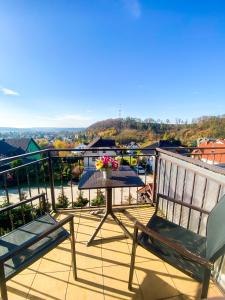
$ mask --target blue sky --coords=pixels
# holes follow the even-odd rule
[[[225,113],[225,0],[53,0],[0,0],[0,126],[30,127],[35,126],[74,127],[86,126],[97,120],[113,117],[118,117],[120,108],[122,117],[130,116],[142,118],[167,119],[173,120],[180,118],[187,120],[204,115],[219,115]]]

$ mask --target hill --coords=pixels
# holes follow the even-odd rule
[[[87,128],[87,133],[94,136],[96,135],[104,137],[112,137],[120,144],[126,144],[133,140],[144,145],[162,139],[174,138],[175,139],[180,139],[182,143],[188,145],[188,146],[195,145],[198,138],[206,137],[215,138],[225,138],[225,115],[220,116],[204,116],[194,120],[190,124],[181,120],[177,120],[176,124],[172,124],[168,122],[164,122],[159,120],[147,119],[143,120],[129,117],[124,119],[123,118],[109,119],[97,122]]]

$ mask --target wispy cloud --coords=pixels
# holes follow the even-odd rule
[[[130,12],[133,17],[137,19],[141,17],[142,12],[141,11],[141,6],[139,0],[122,0],[123,3],[126,9]]]
[[[11,96],[19,96],[19,93],[18,92],[11,89],[6,88],[2,87],[0,87],[0,93],[1,91],[4,95]]]

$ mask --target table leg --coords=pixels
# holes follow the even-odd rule
[[[88,242],[87,245],[88,246],[90,245],[98,233],[106,219],[108,215],[111,215],[113,219],[121,228],[124,232],[126,236],[132,239],[133,237],[132,235],[126,228],[118,218],[114,215],[112,207],[112,188],[107,188],[106,191],[106,210],[105,214],[103,218],[96,229],[94,233]],[[124,209],[121,209],[117,211],[124,211]]]
[[[92,242],[98,233],[106,219],[108,215],[107,213],[106,213],[96,229],[94,233],[90,239],[87,243],[87,246],[89,246]]]
[[[112,188],[106,188],[106,213],[110,214],[111,212],[112,214]]]
[[[133,237],[132,235],[123,224],[114,214],[114,213],[109,214],[111,215],[114,220],[121,228],[124,232],[126,236],[132,239]]]

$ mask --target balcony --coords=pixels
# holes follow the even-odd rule
[[[63,150],[59,148],[52,156],[50,151],[41,151],[42,159],[35,161],[27,159],[33,154],[0,160],[1,194],[6,202],[15,202],[23,199],[25,194],[29,197],[43,191],[46,195],[50,206],[54,210],[57,218],[61,219],[68,214],[74,214],[75,220],[76,245],[78,272],[78,280],[74,281],[72,275],[70,249],[70,243],[66,241],[8,282],[9,299],[128,299],[199,299],[200,287],[198,283],[140,247],[137,250],[137,260],[134,279],[134,289],[131,293],[127,288],[128,282],[131,248],[131,240],[126,238],[120,228],[108,218],[97,237],[100,240],[90,247],[85,246],[99,222],[99,216],[89,213],[97,208],[91,204],[96,191],[88,190],[84,196],[88,201],[85,207],[73,207],[76,201],[77,185],[73,178],[72,169],[75,164],[82,167],[83,155],[72,157],[68,156],[62,157],[56,156],[55,153]],[[154,176],[150,174],[140,175],[145,183],[154,182],[160,194],[168,195],[182,201],[191,202],[201,208],[212,208],[223,193],[225,189],[224,171],[218,168],[174,153],[174,152],[163,151],[152,154],[157,166]],[[154,212],[155,207],[146,199],[147,204],[139,197],[137,188],[125,188],[116,190],[113,196],[113,206],[127,206],[129,213],[145,224]],[[205,228],[206,216],[202,213],[196,215],[186,207],[182,209],[179,202],[172,207],[160,199],[159,206],[164,215],[185,227],[189,227],[194,231],[205,235]],[[224,258],[217,262],[216,270],[211,281],[208,298],[224,298],[220,287],[224,288]],[[70,202],[68,206],[56,209],[57,200],[59,193],[67,196]],[[133,233],[133,224],[123,214],[117,213],[118,218],[123,222],[129,231]],[[138,154],[135,159],[137,165],[148,155]],[[12,166],[9,162],[21,159],[22,164]],[[65,151],[71,152],[71,148]],[[188,156],[194,155],[188,152]]]
[[[124,238],[124,234],[117,225],[109,220],[105,223],[98,237],[99,238],[105,238],[91,247],[87,247],[86,243],[93,232],[99,221],[98,217],[91,215],[89,211],[74,212],[75,218],[75,223],[78,276],[78,281],[74,281],[72,275],[71,266],[70,243],[66,241],[30,267],[18,275],[8,282],[9,299],[15,300],[20,299],[49,299],[54,300],[71,299],[115,299],[149,299],[198,299],[200,287],[198,283],[174,268],[159,259],[140,247],[137,250],[137,259],[135,276],[134,281],[134,289],[132,293],[127,289],[128,282],[131,247],[131,240]],[[129,212],[145,224],[153,212],[154,208],[147,206],[136,208],[130,208]],[[224,298],[223,294],[212,281],[210,287],[208,297],[212,299],[213,297]],[[132,224],[122,215],[118,215],[132,233]],[[57,218],[63,218],[65,213],[60,213]]]

